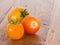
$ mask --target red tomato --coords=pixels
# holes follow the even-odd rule
[[[29,34],[33,34],[37,32],[39,30],[40,26],[40,21],[34,17],[29,15],[27,16],[22,20],[22,24],[24,28],[25,33]]]

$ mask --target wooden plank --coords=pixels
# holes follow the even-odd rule
[[[2,1],[4,0],[0,0],[0,23],[2,20],[7,14],[9,10],[9,8],[10,10],[13,5],[15,0],[9,0],[11,1],[7,0]]]
[[[60,0],[54,0],[54,7],[52,11],[51,20],[50,25],[50,29],[48,33],[47,40],[45,45],[60,45]]]

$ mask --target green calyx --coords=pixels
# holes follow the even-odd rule
[[[30,14],[28,13],[27,9],[24,9],[26,10],[19,12],[21,13],[21,17],[25,17],[25,16]]]
[[[15,25],[19,23],[18,21],[11,20],[8,22]]]

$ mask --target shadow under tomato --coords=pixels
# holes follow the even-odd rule
[[[14,41],[15,40],[10,40],[10,38],[7,42],[7,45],[42,45],[42,41],[41,38],[42,40],[41,36],[35,35],[29,35],[25,34],[22,39]],[[43,41],[43,43],[44,43],[44,42]]]
[[[2,29],[0,32],[1,32],[0,35],[1,35],[0,40],[0,44],[3,45],[40,45],[44,44],[44,40],[43,42],[44,38],[41,38],[46,36],[42,35],[46,33],[40,34],[40,31],[36,33],[39,33],[37,34],[32,35],[24,34],[24,36],[19,40],[15,40],[17,41],[12,40],[9,38],[7,36],[4,29],[4,31],[3,31]]]

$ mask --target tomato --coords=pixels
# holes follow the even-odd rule
[[[17,40],[22,38],[24,34],[24,29],[22,25],[23,24],[8,24],[6,28],[6,33],[8,37],[14,40]]]
[[[27,9],[21,7],[17,7],[12,9],[11,10],[8,15],[8,21],[11,23],[16,22],[21,22],[21,21],[23,18],[24,17],[29,14],[27,10]],[[12,22],[12,21],[13,21],[14,22]]]
[[[40,26],[40,21],[36,18],[32,16],[29,15],[27,16],[22,20],[22,24],[24,28],[25,33],[29,34],[33,34],[37,32],[39,30]]]

